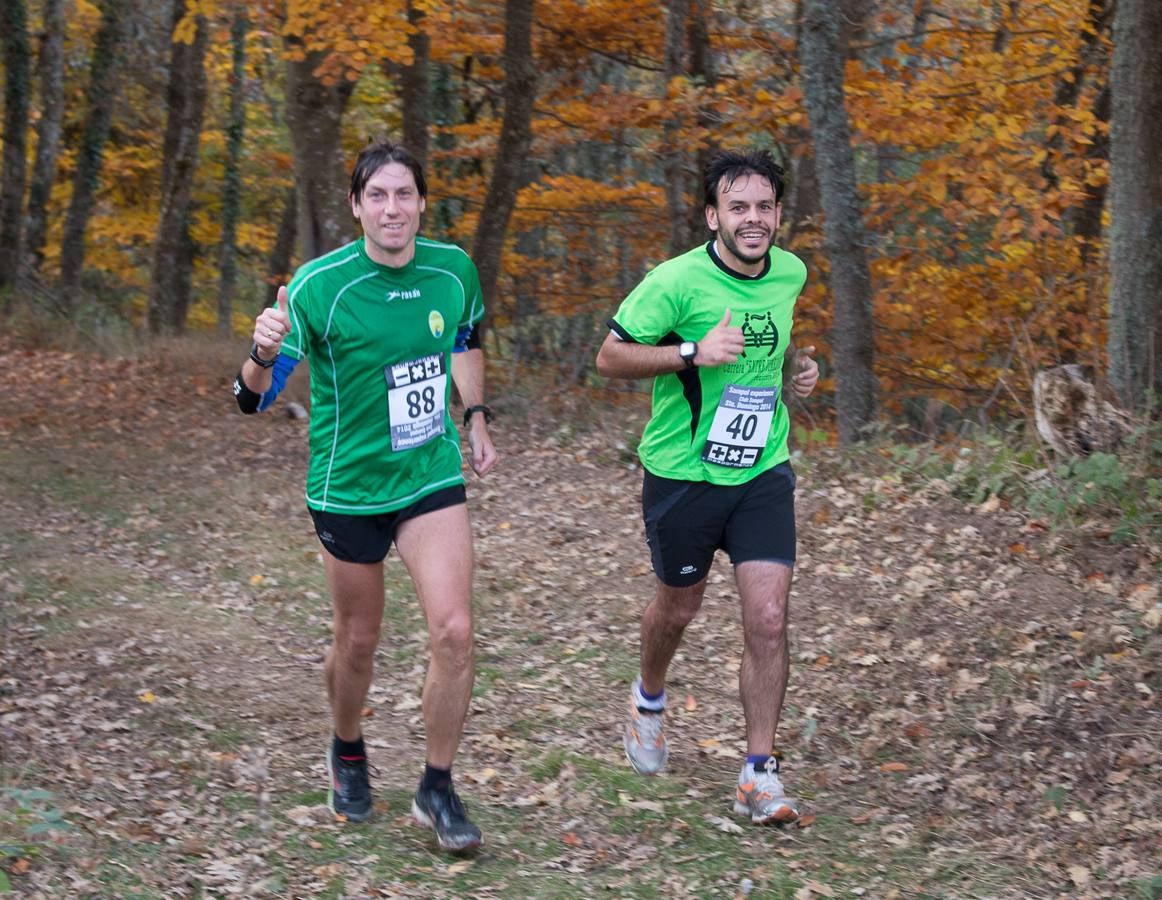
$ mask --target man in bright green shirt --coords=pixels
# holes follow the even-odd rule
[[[257,316],[250,355],[233,385],[240,408],[249,414],[269,408],[298,360],[311,359],[310,461],[305,499],[321,543],[333,610],[333,640],[324,665],[334,733],[326,758],[330,809],[347,820],[364,821],[373,809],[361,723],[385,604],[383,561],[393,541],[412,579],[426,616],[431,652],[423,693],[427,764],[411,807],[417,822],[435,831],[440,847],[457,852],[473,849],[483,840],[452,786],[451,768],[462,734],[473,683],[472,546],[459,439],[449,411],[453,380],[464,406],[472,469],[482,477],[498,460],[487,429],[492,412],[483,404],[484,364],[476,327],[484,313],[476,268],[462,249],[417,236],[428,193],[422,167],[405,148],[386,140],[363,149],[352,173],[349,201],[364,237],[305,264],[279,293],[278,304]]]
[[[716,153],[707,166],[705,216],[715,239],[654,268],[620,305],[596,360],[599,373],[613,378],[654,377],[652,413],[638,449],[643,468],[643,516],[657,582],[641,623],[641,676],[633,684],[623,741],[628,760],[639,774],[656,774],[669,758],[664,730],[665,676],[686,627],[698,611],[715,551],[723,548],[731,556],[742,605],[744,648],[739,680],[749,748],[736,787],[734,810],[757,824],[792,822],[799,810],[783,789],[774,742],[789,671],[785,618],[795,555],[794,482],[787,444],[790,418],[782,396],[784,359],[789,348],[795,302],[805,282],[806,270],[799,258],[772,245],[781,213],[782,171],[766,151]],[[790,388],[799,397],[808,397],[818,380],[818,368],[808,349],[796,353]]]

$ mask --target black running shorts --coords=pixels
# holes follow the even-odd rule
[[[707,576],[716,550],[725,549],[734,565],[748,561],[772,561],[794,566],[796,544],[794,501],[795,476],[789,462],[785,462],[738,486],[723,486],[663,478],[645,471],[642,494],[643,517],[654,570],[659,580],[671,587],[690,587]]]
[[[339,560],[357,563],[379,563],[386,557],[399,526],[408,520],[432,512],[467,502],[464,484],[445,488],[427,495],[406,507],[389,513],[370,515],[351,515],[310,510],[317,534],[325,549]]]

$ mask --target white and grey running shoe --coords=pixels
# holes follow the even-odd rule
[[[798,818],[799,814],[796,804],[785,795],[784,788],[778,776],[780,762],[772,755],[758,770],[749,762],[744,765],[739,776],[734,810],[737,815],[749,817],[752,823],[760,825],[789,823]]]
[[[668,760],[668,746],[664,731],[664,712],[644,712],[638,708],[634,697],[631,692],[628,717],[624,730],[623,740],[626,757],[636,772],[645,775],[653,775],[662,770]]]

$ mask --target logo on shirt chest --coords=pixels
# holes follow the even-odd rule
[[[442,337],[445,329],[445,323],[442,315],[438,310],[432,309],[429,314],[428,321],[429,329],[433,337],[438,339]]]
[[[387,292],[385,296],[385,302],[391,302],[396,300],[417,299],[421,297],[421,291],[418,289],[411,289],[409,290],[392,290]]]
[[[775,351],[779,338],[778,330],[774,323],[772,314],[768,312],[764,314],[745,314],[741,329],[743,333],[746,348],[767,348],[766,356],[771,356]],[[745,350],[742,356],[746,356]]]

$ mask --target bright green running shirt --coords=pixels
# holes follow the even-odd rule
[[[362,515],[395,511],[434,491],[463,482],[459,437],[448,411],[451,385],[451,355],[458,328],[476,325],[484,314],[477,269],[462,248],[417,237],[414,259],[402,268],[387,267],[369,259],[362,238],[303,265],[288,285],[292,328],[280,352],[296,360],[310,358],[311,409],[309,435],[310,459],[306,490],[306,505],[318,511]]]
[[[806,266],[793,254],[772,246],[766,271],[753,278],[730,271],[715,255],[712,242],[662,263],[650,272],[625,299],[609,324],[619,337],[642,344],[659,345],[701,340],[722,318],[727,308],[732,312],[731,325],[743,328],[746,349],[737,363],[713,367],[697,367],[654,378],[651,415],[639,445],[639,456],[645,469],[660,477],[725,485],[743,484],[788,458],[789,415],[781,397],[783,356],[789,345],[794,306],[806,279]]]

